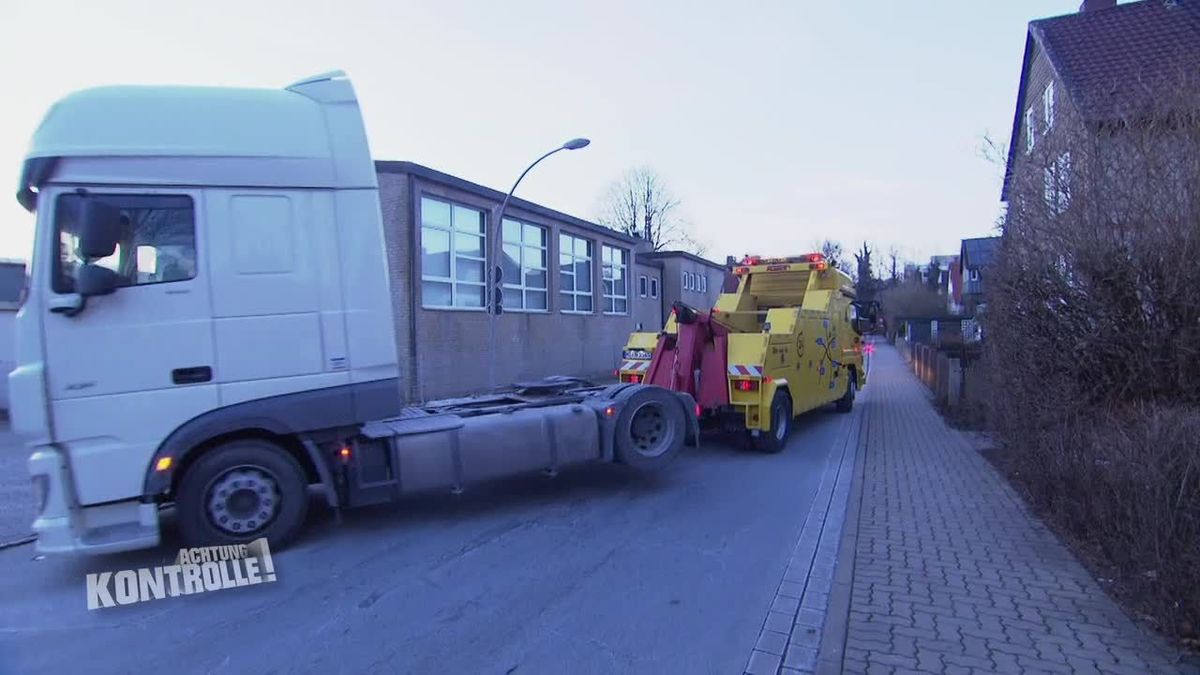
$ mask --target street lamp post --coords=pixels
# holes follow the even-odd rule
[[[502,293],[501,284],[503,284],[501,258],[504,249],[499,243],[502,236],[503,219],[508,204],[522,180],[536,165],[550,156],[562,150],[575,150],[583,148],[590,144],[590,140],[586,138],[575,138],[565,142],[560,146],[540,156],[523,171],[514,183],[502,202],[497,215],[487,233],[487,244],[492,253],[492,264],[488,271],[488,284],[486,294],[489,329],[489,369],[488,385],[490,390],[495,388],[495,346],[496,318],[502,311],[502,307],[498,302],[497,294]],[[549,284],[547,284],[547,304],[550,304]]]

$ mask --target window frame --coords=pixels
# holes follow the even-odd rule
[[[520,242],[507,239],[504,230],[504,222],[501,223],[500,232],[501,243],[500,254],[503,258],[505,246],[517,246],[520,256],[518,262],[519,283],[502,282],[502,291],[512,291],[518,294],[522,302],[521,307],[512,306],[506,301],[504,305],[504,312],[547,313],[551,311],[551,302],[549,286],[550,274],[550,241],[551,231],[548,227],[516,218],[505,216],[502,220],[513,223],[519,226]],[[524,262],[526,249],[543,252],[545,263],[545,268],[527,267]],[[538,308],[528,309],[526,298],[529,292],[543,292],[546,297],[546,308]],[[546,285],[540,288],[526,285],[526,271],[540,271],[545,273]],[[545,245],[541,246],[524,242],[527,227],[537,228],[544,236]]]
[[[1056,113],[1055,100],[1055,83],[1052,81],[1048,83],[1043,92],[1043,123],[1042,136],[1048,134],[1054,125]]]
[[[595,313],[595,276],[594,272],[595,252],[595,241],[564,231],[558,231],[558,271],[560,282],[558,290],[560,307],[558,312],[566,314],[588,315]],[[574,280],[577,276],[575,266],[577,260],[587,260],[590,290],[586,291],[572,290],[565,290],[561,284],[561,275],[570,274]],[[586,243],[588,252],[586,258],[581,258],[574,253],[574,241],[582,241]],[[578,304],[577,297],[584,296],[589,297],[591,308],[584,310],[577,309]],[[564,238],[571,240],[571,251],[565,252],[561,249]],[[569,309],[563,306],[566,296],[571,296],[571,305]],[[571,258],[571,262],[568,267],[564,267],[562,257],[567,256]]]
[[[1036,144],[1036,129],[1035,122],[1036,118],[1034,114],[1034,108],[1031,104],[1025,111],[1025,118],[1026,146],[1025,151],[1027,155],[1031,154]]]
[[[973,268],[968,270],[968,280],[974,282],[979,281],[981,277],[980,272],[978,269]]]
[[[1070,185],[1071,177],[1071,164],[1070,151],[1060,153],[1048,166],[1043,167],[1043,195],[1046,205],[1055,215],[1063,213],[1070,207],[1071,197]]]
[[[649,287],[648,278],[646,275],[638,275],[638,296],[642,298],[648,297],[648,291]]]
[[[650,283],[650,297],[656,300],[659,296],[659,279],[656,277],[650,277],[649,281]]]
[[[197,228],[197,201],[193,193],[170,190],[150,190],[87,192],[87,198],[116,200],[143,199],[179,200],[187,202],[186,210],[190,211],[192,266],[191,274],[185,278],[159,280],[140,283],[136,280],[132,283],[117,283],[116,290],[190,281],[198,278],[200,269],[200,246]],[[50,292],[59,295],[67,295],[77,293],[75,286],[76,279],[71,277],[72,287],[64,290],[59,283],[64,279],[62,237],[64,233],[61,223],[64,199],[83,199],[76,191],[63,191],[55,195],[51,227],[53,231],[51,265]],[[136,244],[133,249],[134,271],[136,276],[138,251],[142,246]],[[120,270],[101,265],[113,271],[124,282],[129,280]],[[120,257],[120,241],[112,254]],[[118,206],[122,212],[135,207],[131,206]],[[164,206],[159,209],[173,208],[183,210],[183,206],[175,207]]]
[[[421,237],[418,246],[421,259],[421,276],[420,280],[421,308],[440,311],[486,311],[488,300],[488,235],[489,215],[486,210],[458,201],[425,193],[419,195],[417,223]],[[450,268],[448,277],[431,276],[427,273],[424,258],[425,229],[448,233]],[[426,200],[443,203],[450,207],[450,222],[449,229],[436,225],[427,225],[425,221],[425,211],[424,204]],[[458,257],[483,263],[483,282],[461,281],[456,278],[457,262]],[[455,221],[455,206],[479,213],[482,232],[472,232],[457,229]],[[427,301],[425,289],[426,282],[450,284],[450,305],[431,304]],[[482,257],[458,255],[456,237],[459,234],[473,235],[482,239],[481,247]],[[465,306],[456,304],[459,285],[483,288],[482,304],[478,306],[469,305]]]
[[[698,277],[700,282],[699,287],[700,285],[699,291],[702,293],[707,293],[707,274],[699,274]]]
[[[601,243],[602,285],[602,314],[620,316],[629,314],[630,291],[629,282],[630,253],[628,249]],[[615,281],[615,276],[611,278],[605,277],[609,269],[621,269],[624,286],[624,295],[617,295],[614,282],[611,295],[603,285],[605,281]],[[617,300],[624,300],[626,308],[622,311],[615,310]],[[609,252],[617,254],[619,262],[609,262],[608,257]]]

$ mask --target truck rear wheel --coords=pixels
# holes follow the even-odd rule
[[[773,454],[781,452],[785,448],[790,432],[793,420],[791,399],[787,392],[781,389],[776,391],[771,406],[771,429],[765,433],[761,433],[753,439],[755,448],[762,452]]]
[[[665,465],[676,456],[684,443],[686,432],[686,421],[682,405],[675,395],[663,389],[646,387],[633,394],[625,403],[616,423],[615,452],[618,461],[639,469],[656,469]]]
[[[276,445],[265,440],[250,439],[230,442],[207,452],[188,468],[181,480],[176,500],[179,528],[185,543],[192,547],[249,542],[265,536],[272,547],[282,547],[296,535],[304,521],[307,511],[307,481],[304,470],[292,456]]]
[[[848,413],[852,410],[856,394],[856,375],[851,371],[848,375],[848,380],[847,389],[843,397],[836,401],[836,411],[843,413]]]

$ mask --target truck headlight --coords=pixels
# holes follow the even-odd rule
[[[32,480],[35,496],[35,502],[37,505],[37,514],[40,516],[45,509],[47,503],[49,492],[49,477],[45,475],[34,475]]]

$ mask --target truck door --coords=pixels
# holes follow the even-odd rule
[[[163,439],[183,422],[216,406],[217,392],[213,380],[214,357],[210,297],[204,266],[204,251],[197,247],[197,223],[204,222],[197,190],[119,189],[103,187],[88,191],[86,197],[75,189],[49,188],[39,198],[40,216],[53,225],[40,250],[48,253],[49,272],[44,321],[47,384],[53,440],[67,451],[76,477],[77,498],[85,505],[140,496],[149,460]],[[117,243],[111,256],[90,262],[115,272],[115,289],[109,294],[83,298],[77,293],[78,272],[84,263],[79,254],[79,215],[83,199],[95,199],[120,211]]]

